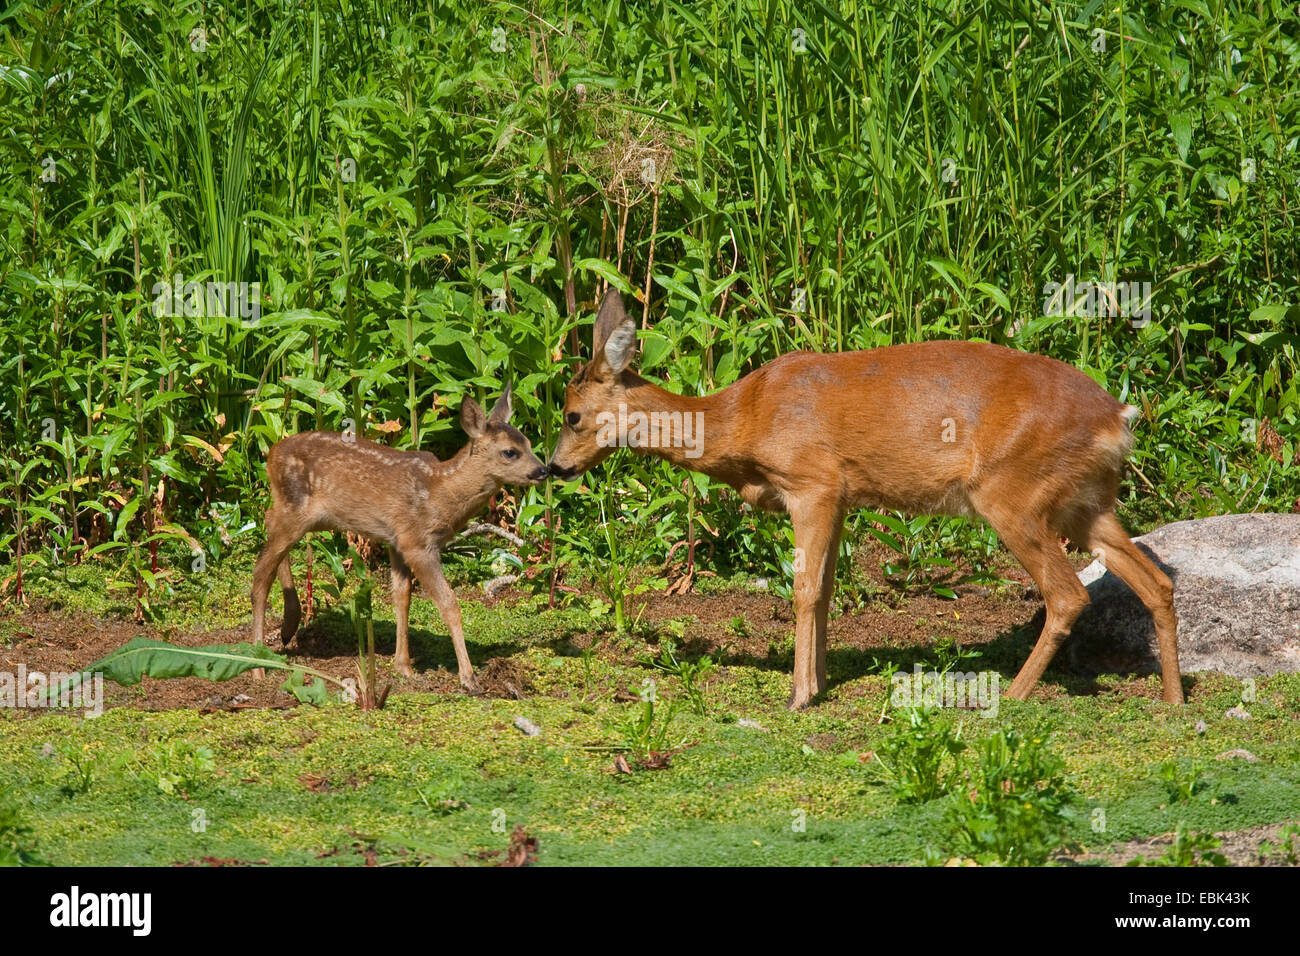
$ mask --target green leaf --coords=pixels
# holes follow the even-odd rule
[[[1251,312],[1249,317],[1251,322],[1271,322],[1283,320],[1294,306],[1284,304],[1268,304],[1257,308]],[[1245,336],[1252,341],[1257,341],[1249,335]]]
[[[299,669],[294,669],[279,689],[291,694],[299,701],[317,706],[323,706],[328,701],[328,694],[325,683],[321,678],[317,677],[310,686],[305,683],[305,673]]]
[[[325,698],[323,675],[310,669],[290,665],[285,657],[266,648],[244,642],[228,645],[184,647],[138,636],[50,691],[50,699],[56,699],[86,678],[98,673],[107,679],[123,685],[136,685],[145,675],[154,678],[201,677],[214,681],[224,681],[256,668],[288,669],[293,672],[285,687],[300,700],[312,703],[323,703]],[[316,676],[316,683],[309,688],[302,684],[305,672]]]
[[[573,269],[576,274],[585,271],[593,271],[624,293],[631,295],[634,291],[630,284],[621,274],[615,265],[605,260],[593,257],[578,259],[573,264]]]
[[[1193,122],[1191,114],[1185,113],[1176,113],[1171,116],[1171,130],[1180,159],[1186,161],[1189,152],[1192,133],[1192,126]]]

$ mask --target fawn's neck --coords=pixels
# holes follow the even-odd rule
[[[471,445],[466,444],[450,459],[436,466],[433,480],[434,492],[442,505],[448,512],[449,521],[454,527],[449,530],[457,531],[486,504],[487,500],[499,489],[495,481],[488,476],[480,461],[471,455]]]

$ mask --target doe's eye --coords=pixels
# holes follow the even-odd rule
[[[519,450],[512,448],[508,448],[501,452],[502,456],[508,460],[513,460],[519,457]]]
[[[574,412],[569,412],[566,416],[566,422],[571,427],[576,427],[581,419],[580,413]]]

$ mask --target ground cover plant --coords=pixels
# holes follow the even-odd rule
[[[456,420],[462,399],[491,400],[512,380],[516,423],[543,457],[556,444],[563,398],[604,285],[619,286],[640,322],[640,370],[678,393],[705,394],[792,349],[844,350],[931,339],[981,339],[1056,356],[1142,410],[1119,515],[1134,533],[1185,517],[1300,508],[1298,434],[1300,14],[1292,3],[822,3],[276,2],[232,5],[111,0],[85,7],[14,3],[0,17],[0,668],[71,673],[141,637],[195,649],[249,639],[248,588],[268,497],[264,453],[284,435],[321,427],[444,456],[465,441]],[[894,677],[916,666],[1015,673],[1040,625],[1026,580],[987,527],[960,519],[861,512],[849,517],[831,619],[830,694],[808,713],[785,713],[793,651],[788,599],[794,546],[786,519],[753,511],[709,478],[623,453],[578,481],[504,491],[445,554],[486,698],[458,695],[447,633],[426,594],[411,603],[413,678],[394,674],[391,605],[357,597],[384,565],[383,549],[344,535],[315,534],[293,559],[308,619],[282,674],[108,682],[104,715],[85,720],[64,709],[0,708],[0,862],[480,863],[533,858],[513,829],[522,824],[540,862],[925,863],[1293,862],[1300,685],[1287,674],[1260,680],[1255,695],[1222,675],[1186,675],[1187,708],[1165,709],[1147,676],[1080,678],[1054,670],[1029,702],[931,715],[890,703]],[[1122,313],[1084,283],[1133,284],[1149,295]],[[351,687],[301,679],[310,668]]]

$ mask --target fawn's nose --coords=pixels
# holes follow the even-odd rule
[[[543,480],[549,476],[550,470],[547,465],[542,465],[529,474],[529,479],[538,482]]]

